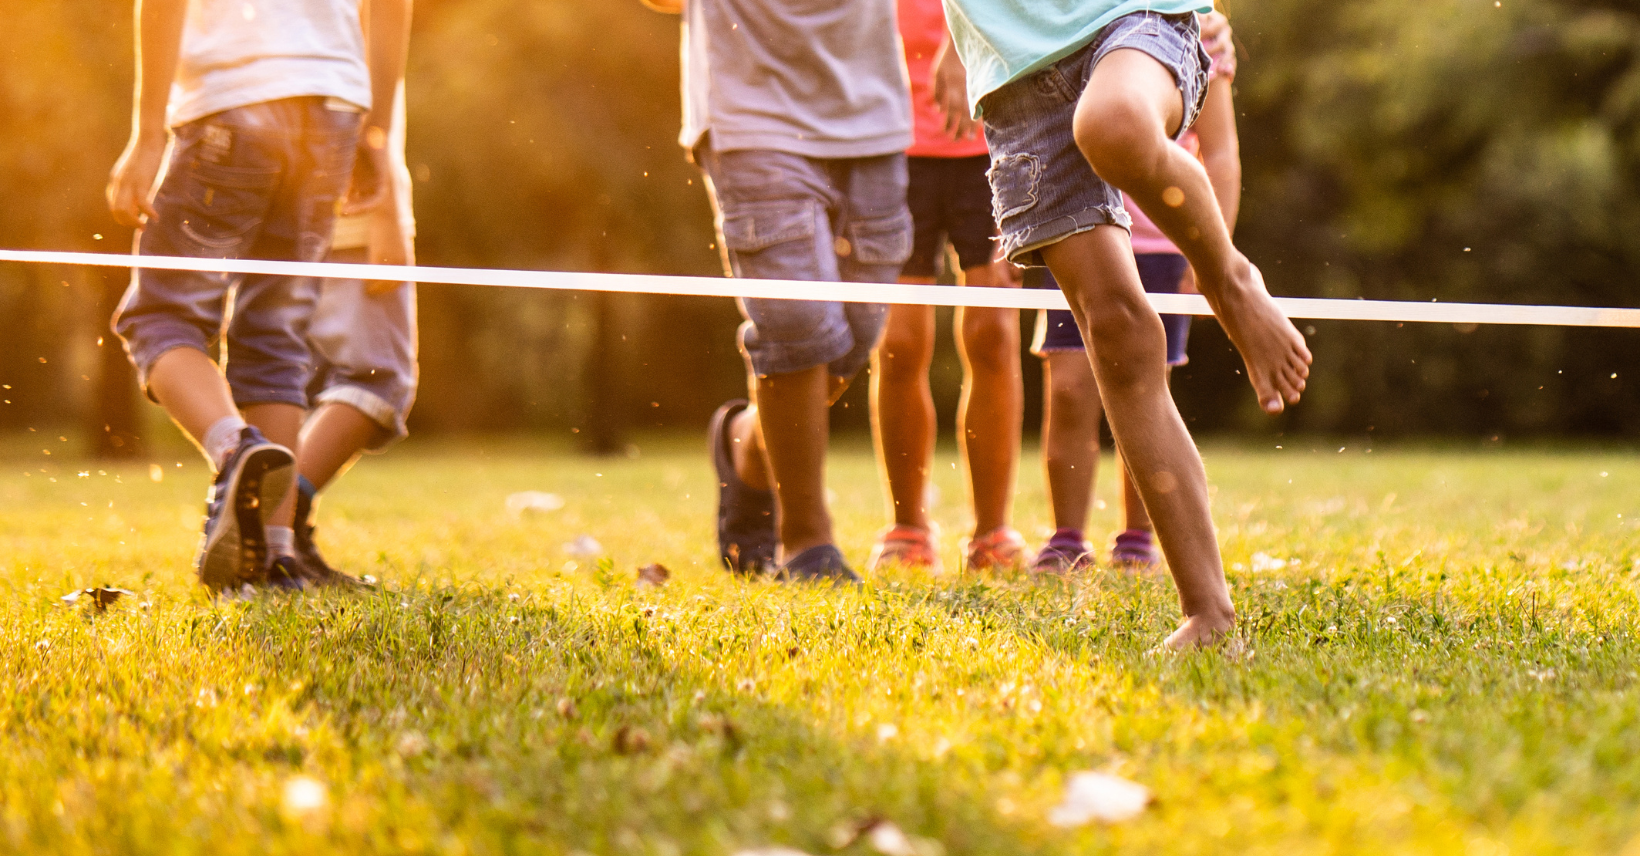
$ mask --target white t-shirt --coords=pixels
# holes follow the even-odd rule
[[[189,0],[179,63],[170,101],[170,124],[174,127],[229,109],[288,98],[309,96],[332,97],[369,110],[371,94],[360,15],[360,0]]]

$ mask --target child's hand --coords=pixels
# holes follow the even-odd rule
[[[950,139],[958,141],[972,138],[977,134],[978,124],[972,119],[969,109],[966,87],[966,72],[955,49],[948,38],[936,54],[931,71],[931,88],[936,105],[945,116],[944,132]]]
[[[343,216],[355,216],[377,210],[389,197],[390,165],[387,150],[388,133],[383,127],[367,124],[361,135],[351,183],[344,203],[339,213]]]
[[[1216,59],[1226,55],[1233,55],[1234,51],[1232,30],[1227,17],[1222,12],[1215,11],[1199,16],[1202,45],[1208,55]]]
[[[168,141],[165,132],[147,133],[138,131],[133,136],[112,170],[106,190],[107,203],[116,221],[125,226],[140,227],[147,222],[158,219],[151,200]]]

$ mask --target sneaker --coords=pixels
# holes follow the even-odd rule
[[[1111,563],[1117,567],[1135,571],[1149,571],[1157,569],[1161,562],[1161,557],[1154,544],[1152,532],[1146,530],[1136,529],[1129,529],[1117,535],[1111,553]]]
[[[1021,567],[1031,563],[1031,556],[1023,536],[1014,528],[1003,526],[968,541],[964,546],[966,557],[966,568],[970,571],[987,571]]]
[[[787,561],[776,573],[778,579],[799,582],[829,582],[835,585],[862,583],[861,578],[850,569],[841,553],[834,545],[827,544],[810,548]]]
[[[300,566],[296,558],[291,556],[279,556],[268,566],[263,583],[265,587],[289,591],[301,591],[307,588],[308,584],[303,578]]]
[[[728,430],[733,418],[750,405],[741,398],[722,405],[713,416],[709,428],[710,456],[719,482],[718,535],[721,561],[728,570],[741,574],[760,574],[774,568],[778,538],[775,522],[775,499],[772,491],[752,489],[740,479],[734,468]]]
[[[314,539],[315,526],[311,522],[317,489],[307,478],[299,475],[297,479],[297,494],[294,527],[295,564],[300,579],[309,585],[317,587],[334,586],[345,588],[364,588],[368,585],[360,579],[335,569],[326,562],[319,552]]]
[[[205,527],[196,565],[200,581],[214,593],[248,584],[261,584],[267,567],[266,522],[290,487],[294,471],[294,457],[287,448],[269,441],[253,426],[242,430],[240,442],[216,476],[207,504]]]
[[[1092,545],[1086,541],[1062,540],[1049,540],[1037,554],[1030,570],[1036,574],[1062,574],[1086,568],[1093,564]]]
[[[938,538],[936,527],[925,529],[907,525],[895,525],[884,531],[874,546],[867,563],[867,570],[874,573],[886,567],[895,565],[908,568],[925,569],[937,574],[944,570],[935,544]]]

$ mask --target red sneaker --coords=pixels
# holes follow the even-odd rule
[[[964,544],[967,571],[986,571],[1019,568],[1030,564],[1032,558],[1025,539],[1016,529],[1004,526],[969,540]]]
[[[867,571],[875,572],[889,566],[925,569],[937,574],[943,571],[936,544],[937,538],[937,528],[923,529],[906,525],[895,525],[884,531],[879,537],[868,559]]]

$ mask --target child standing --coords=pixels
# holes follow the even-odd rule
[[[964,283],[980,286],[1017,286],[1012,267],[995,254],[996,231],[985,174],[990,164],[984,139],[967,115],[964,70],[951,49],[941,0],[898,0],[899,24],[911,86],[915,141],[908,151],[909,183],[908,199],[914,226],[913,253],[899,275],[902,283],[933,284],[946,243],[954,250]],[[953,322],[965,376],[957,420],[958,442],[968,479],[976,527],[964,550],[966,567],[976,571],[1028,562],[1025,540],[1010,524],[1023,407],[1018,311],[992,308],[960,307]],[[939,570],[939,551],[924,499],[935,441],[935,414],[928,376],[934,349],[934,310],[932,306],[892,305],[882,342],[872,356],[871,397],[874,430],[895,523],[881,535],[868,563],[870,570],[888,563]]]
[[[402,71],[409,0],[371,0],[368,49],[358,0],[302,0],[273,4],[248,4],[234,0],[138,0],[136,100],[132,139],[113,170],[108,189],[110,209],[123,224],[141,226],[139,254],[319,261],[327,250],[338,201],[346,193],[358,154],[368,175],[386,176],[387,111],[371,112],[372,104],[389,104]],[[295,446],[307,403],[309,364],[307,329],[317,295],[316,282],[297,278],[139,270],[113,321],[146,390],[200,447],[216,471],[196,566],[201,582],[213,591],[267,583],[299,586],[294,554],[292,483]],[[355,187],[346,210],[362,212],[377,205],[386,188],[380,180]],[[223,367],[209,357],[226,323]],[[154,188],[173,133],[176,143],[162,184]]]
[[[912,143],[909,94],[896,28],[894,0],[645,0],[652,8],[682,13],[684,126],[680,141],[705,172],[726,267],[733,276],[782,280],[893,282],[910,253],[911,223],[906,204],[906,148]],[[824,484],[829,406],[866,363],[882,332],[885,305],[747,298],[738,302],[745,318],[738,341],[747,363],[750,400],[731,401],[719,409],[709,427],[709,447],[720,485],[718,524],[720,556],[731,570],[754,573],[770,570],[792,580],[858,581],[835,544]]]
[[[1004,251],[1018,264],[1049,267],[1065,293],[1084,336],[1106,414],[1155,529],[1180,594],[1185,621],[1165,642],[1174,648],[1214,643],[1231,630],[1235,617],[1209,512],[1205,471],[1166,386],[1164,326],[1146,300],[1134,261],[1120,192],[1126,192],[1186,256],[1196,273],[1198,285],[1241,354],[1261,406],[1272,414],[1299,400],[1311,359],[1302,337],[1271,299],[1257,269],[1233,246],[1207,174],[1199,162],[1172,142],[1194,122],[1206,90],[1207,65],[1194,13],[1212,10],[1197,0],[945,0],[955,43],[966,66],[971,107],[984,121],[994,163],[990,175]]]
[[[362,581],[331,567],[318,551],[313,520],[317,495],[367,451],[380,452],[407,435],[406,418],[413,403],[418,383],[415,284],[406,282],[369,282],[358,280],[326,280],[322,282],[308,337],[317,364],[308,390],[313,409],[302,429],[296,464],[295,555],[301,578],[306,584],[356,586]],[[411,200],[411,181],[405,158],[405,108],[402,82],[395,97],[388,148],[388,199],[372,213],[338,218],[327,262],[413,265],[415,224]]]
[[[1060,572],[1091,561],[1091,547],[1083,534],[1095,481],[1101,413],[1095,382],[1073,314],[1063,309],[1040,312],[1032,351],[1042,359],[1045,378],[1043,456],[1056,532],[1038,553],[1033,571]],[[1221,12],[1201,16],[1202,42],[1211,59],[1208,93],[1197,123],[1177,143],[1204,163],[1228,229],[1233,232],[1240,198],[1240,162],[1231,89],[1235,72],[1235,55],[1230,27]],[[1124,208],[1133,218],[1131,242],[1143,288],[1147,293],[1178,293],[1188,280],[1187,260],[1136,205],[1124,196]],[[1154,569],[1160,560],[1144,505],[1118,456],[1125,530],[1116,537],[1111,553],[1112,564],[1137,569]],[[1191,315],[1163,315],[1168,369],[1184,364]],[[1049,274],[1043,272],[1046,287],[1058,287]]]

